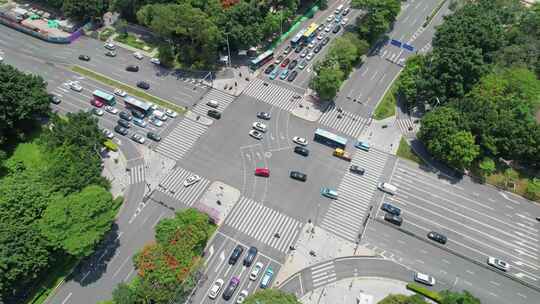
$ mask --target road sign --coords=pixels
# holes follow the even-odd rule
[[[395,46],[400,47],[402,46],[402,44],[400,41],[393,39],[391,39],[390,41],[390,45],[391,44]]]
[[[406,43],[405,42],[402,46],[402,48],[412,52],[415,50],[414,46],[410,45]]]

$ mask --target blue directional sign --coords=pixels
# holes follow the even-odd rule
[[[415,50],[414,46],[404,43],[403,42],[402,48],[412,52]]]
[[[400,41],[393,39],[391,39],[390,41],[390,45],[391,44],[395,46],[400,47],[402,46],[402,44]]]

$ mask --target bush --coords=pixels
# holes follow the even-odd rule
[[[115,31],[113,29],[107,28],[102,31],[101,31],[99,35],[99,39],[102,41],[106,41],[113,35]]]
[[[540,200],[540,179],[536,178],[533,179],[528,181],[527,184],[526,191],[525,195],[528,199],[537,201]]]
[[[407,289],[422,295],[440,304],[442,300],[442,296],[437,292],[428,289],[424,287],[414,283],[408,283],[407,285]]]

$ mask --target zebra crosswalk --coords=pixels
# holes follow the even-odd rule
[[[281,213],[251,199],[242,197],[225,221],[225,224],[281,252],[287,252],[288,248],[293,245],[300,231],[302,224],[295,219]]]
[[[212,88],[196,106],[191,110],[200,115],[206,115],[209,109],[214,109],[220,111],[218,112],[223,112],[229,104],[233,101],[235,97],[216,89]],[[217,108],[212,108],[206,104],[211,100],[216,100],[219,104]]]
[[[397,125],[403,135],[412,135],[419,131],[419,124],[415,123],[412,119],[397,119],[396,122]]]
[[[136,166],[129,169],[129,184],[134,184],[142,182],[145,180],[145,176],[146,172],[144,163],[140,165]]]
[[[177,161],[181,159],[191,148],[199,138],[200,136],[204,134],[208,127],[197,123],[191,120],[184,118],[181,122],[180,121],[170,134],[165,137],[157,147],[156,151],[164,156]]]
[[[313,284],[313,288],[315,288],[329,284],[337,280],[335,268],[334,261],[329,261],[323,263],[319,265],[313,266],[311,269],[311,273]]]
[[[367,215],[370,204],[376,190],[376,186],[380,179],[388,159],[389,155],[381,151],[372,149],[368,152],[359,149],[354,155],[352,161],[352,165],[356,165],[366,170],[363,176],[347,171],[344,176],[338,187],[339,198],[331,203],[329,208],[322,221],[321,227],[343,238],[352,242],[356,241],[363,224],[363,219]]]
[[[254,79],[246,90],[244,90],[243,94],[250,96],[272,105],[277,107],[286,111],[290,111],[296,107],[300,102],[301,98],[295,98],[295,96],[301,96],[293,91],[275,84],[270,83],[258,78]]]
[[[368,121],[368,119],[360,116],[360,115],[343,111],[339,112],[336,108],[334,103],[331,107],[324,112],[319,121],[319,123],[325,126],[329,127],[353,137],[354,138],[358,138],[360,135],[364,127]]]
[[[172,171],[159,183],[158,188],[161,192],[171,196],[189,207],[193,205],[206,189],[211,182],[202,176],[200,181],[192,185],[186,187],[183,183],[190,176],[195,174],[181,167],[177,167]]]

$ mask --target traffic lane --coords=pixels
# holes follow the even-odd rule
[[[362,240],[362,244],[378,248],[378,252],[382,250],[382,255],[395,261],[400,264],[413,270],[433,275],[437,281],[436,289],[468,290],[474,295],[486,303],[530,303],[531,299],[537,299],[540,294],[534,290],[526,287],[508,278],[498,275],[496,271],[471,263],[430,244],[403,233],[394,228],[376,221],[371,221]]]
[[[421,27],[426,20],[426,17],[430,15],[432,11],[436,8],[440,1],[435,0],[425,1],[415,0],[417,1],[410,1],[408,7],[404,9],[398,17],[396,21],[390,37],[394,39],[397,39],[403,42],[408,42],[411,37],[415,31]]]
[[[250,245],[239,242],[221,233],[217,233],[211,246],[215,250],[211,257],[206,261],[206,280],[198,286],[193,303],[228,303],[222,297],[223,292],[233,277],[239,278],[240,282],[233,295],[230,301],[235,302],[239,294],[243,290],[248,291],[248,294],[252,294],[258,289],[263,276],[269,266],[273,269],[275,277],[281,265],[271,258],[267,256],[260,249],[255,259],[250,267],[243,266],[243,260]],[[224,284],[219,293],[217,298],[213,300],[208,297],[209,291],[217,279],[222,279]],[[234,265],[229,264],[228,260],[234,248],[239,245],[243,247],[243,252],[241,256]],[[250,280],[249,275],[259,261],[264,266],[255,280]]]

